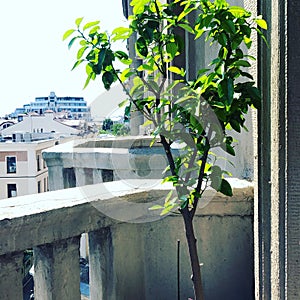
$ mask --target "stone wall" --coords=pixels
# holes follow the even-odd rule
[[[89,237],[89,256],[91,300],[107,299],[111,300],[132,299],[176,299],[177,291],[177,241],[180,240],[180,277],[181,299],[193,296],[193,290],[190,278],[191,272],[185,242],[182,219],[180,215],[170,215],[161,219],[159,212],[147,210],[155,203],[162,203],[171,187],[159,184],[154,180],[138,181],[129,180],[121,182],[117,181],[2,200],[0,204],[0,298],[4,300],[21,299],[22,261],[24,249],[35,248],[35,299],[66,299],[79,300],[79,235],[87,231]],[[199,253],[202,265],[204,292],[207,300],[232,299],[253,299],[253,234],[252,230],[253,212],[253,187],[246,181],[232,181],[234,196],[230,198],[211,191],[203,198],[209,201],[197,213],[195,220],[195,227],[198,239]],[[10,282],[14,282],[13,289]]]

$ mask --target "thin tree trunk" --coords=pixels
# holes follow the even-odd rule
[[[197,241],[195,237],[193,225],[193,218],[190,214],[188,210],[189,209],[183,209],[182,212],[183,217],[185,226],[186,237],[188,245],[190,260],[192,271],[192,278],[194,289],[195,300],[204,300],[204,295],[201,276],[200,266],[198,253],[197,248]]]

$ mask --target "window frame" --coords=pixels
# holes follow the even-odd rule
[[[6,156],[6,173],[9,174],[16,174],[17,172],[17,157],[15,156]],[[14,158],[15,162],[14,161],[15,165],[13,170],[13,167],[11,172],[11,166],[9,166],[9,160],[12,158]]]
[[[7,186],[7,198],[17,197],[17,184],[15,183],[8,183]],[[15,191],[15,195],[12,195],[12,191]],[[12,187],[13,186],[16,188],[14,189],[8,187]]]

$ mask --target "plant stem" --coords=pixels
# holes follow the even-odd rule
[[[197,241],[195,237],[194,229],[193,224],[193,218],[190,214],[187,206],[181,211],[183,216],[185,228],[186,237],[188,245],[190,260],[192,271],[192,278],[194,289],[195,300],[204,300],[204,295],[202,283],[200,266],[198,253],[197,248]]]

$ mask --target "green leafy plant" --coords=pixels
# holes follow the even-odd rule
[[[247,70],[251,66],[250,61],[256,59],[246,54],[252,44],[251,33],[256,31],[264,40],[262,30],[267,29],[267,23],[260,17],[252,17],[250,12],[241,7],[231,6],[224,0],[207,1],[177,0],[165,5],[157,0],[132,0],[133,13],[129,18],[130,26],[117,28],[110,34],[101,31],[98,21],[82,24],[82,17],[76,20],[76,28],[66,31],[62,39],[70,39],[69,48],[77,41],[80,46],[73,69],[84,63],[86,68],[87,77],[84,87],[99,76],[105,88],[109,89],[115,81],[122,85],[128,96],[127,112],[131,109],[139,110],[154,128],[153,133],[155,138],[159,137],[165,151],[168,162],[164,182],[172,182],[176,191],[176,196],[171,191],[162,206],[157,205],[151,209],[161,209],[161,214],[179,211],[183,217],[193,276],[194,293],[197,300],[204,298],[196,239],[194,231],[193,220],[201,197],[208,186],[228,196],[232,196],[232,189],[226,178],[229,174],[218,162],[218,157],[213,150],[219,148],[230,155],[235,156],[234,140],[231,135],[232,131],[240,132],[245,126],[245,117],[250,107],[260,108],[260,94],[251,75]],[[216,51],[216,56],[207,68],[198,70],[197,77],[189,78],[185,67],[177,63],[178,59],[185,55],[185,44],[181,31],[186,32],[197,40],[203,35]],[[135,42],[136,54],[129,55],[123,51],[113,49],[114,41],[125,41],[136,35]],[[136,68],[130,58],[136,55],[141,62]],[[122,70],[116,67],[117,60],[125,66]],[[174,151],[174,145],[180,145],[180,151]],[[197,18],[191,18],[190,13],[196,14]]]
[[[108,131],[111,130],[111,129],[113,125],[113,121],[109,118],[105,118],[107,119],[104,119],[102,126],[102,130]]]
[[[124,136],[129,134],[130,133],[130,129],[127,125],[119,123],[115,123],[114,125],[113,123],[112,130],[112,134],[118,136]]]

